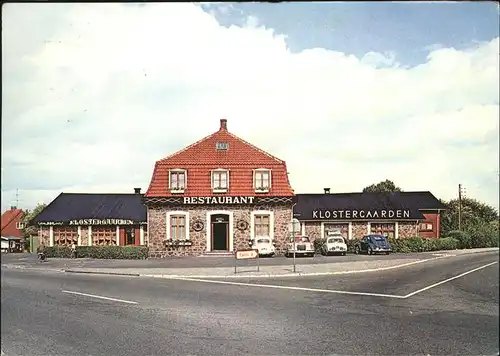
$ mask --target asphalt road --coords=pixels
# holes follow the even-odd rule
[[[11,269],[2,269],[1,289],[1,348],[5,356],[30,355],[166,355],[407,355],[496,355],[499,348],[499,289],[498,252],[456,256],[389,272],[295,279],[228,282],[155,279],[130,277],[93,276]],[[431,285],[470,271],[470,273],[436,286]],[[106,300],[99,297],[119,298],[121,300]],[[412,295],[415,290],[429,288]],[[387,296],[373,296],[376,292]]]
[[[189,268],[212,267],[230,267],[234,265],[234,257],[209,256],[211,257],[172,257],[165,259],[131,260],[110,260],[86,259],[69,259],[49,258],[44,266],[49,268],[70,267],[107,268],[133,269],[138,268]],[[361,255],[349,254],[345,256],[323,256],[318,254],[314,257],[297,257],[296,262],[298,265],[331,263],[340,263],[356,261],[373,260],[410,259],[427,259],[434,253],[430,252],[428,253],[412,253],[404,254],[396,253],[388,255]],[[9,264],[15,264],[27,266],[38,265],[36,254],[13,254],[2,254],[1,259],[2,263]],[[269,258],[261,258],[259,263],[263,266],[284,265],[293,265],[293,258],[288,258],[281,256]],[[238,265],[244,266],[246,263],[250,265],[255,265],[255,261],[239,261]]]

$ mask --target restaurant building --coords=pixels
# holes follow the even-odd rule
[[[417,236],[424,238],[435,238],[440,237],[440,212],[446,208],[433,194],[427,191],[419,192],[369,193],[340,193],[330,194],[330,188],[325,188],[324,194],[297,194],[296,199],[297,203],[294,209],[294,215],[301,223],[301,233],[312,238],[326,238],[330,232],[341,232],[345,239],[361,239],[365,234],[376,233],[382,234],[390,238],[405,238]]]
[[[171,155],[156,162],[150,185],[144,197],[144,202],[147,206],[150,256],[155,257],[199,255],[214,253],[230,253],[235,250],[248,248],[250,241],[256,238],[267,238],[276,244],[277,253],[283,250],[291,218],[294,193],[290,185],[285,162],[265,152],[231,133],[227,129],[227,120],[221,119],[218,131]]]
[[[70,246],[74,243],[78,246],[102,246],[113,245],[117,246],[136,245],[147,245],[146,207],[142,203],[142,195],[139,188],[135,188],[135,193],[124,194],[104,193],[106,194],[62,193],[57,197],[36,216],[31,223],[39,226],[39,240],[47,246]]]

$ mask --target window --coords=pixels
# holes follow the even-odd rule
[[[270,216],[268,215],[255,215],[254,226],[254,234],[256,237],[263,236],[270,236]]]
[[[169,180],[170,190],[173,193],[183,193],[185,188],[186,188],[186,171],[181,169],[170,170]]]
[[[16,229],[20,230],[24,229],[24,224],[21,222],[17,222],[16,225]]]
[[[174,240],[182,240],[186,239],[186,216],[184,215],[171,215],[170,218],[170,238]]]
[[[101,227],[93,226],[92,229],[92,245],[99,246],[103,246],[116,245],[117,236],[116,235],[116,227]]]
[[[350,239],[349,238],[349,225],[344,223],[336,223],[338,224],[330,223],[325,223],[324,226],[324,236],[321,237],[325,238],[329,236],[340,234],[346,240]]]
[[[395,238],[395,224],[393,223],[371,223],[371,233],[374,234],[379,234],[383,235],[388,238]]]
[[[229,148],[229,143],[225,142],[216,142],[216,150],[219,151],[227,151]]]
[[[258,169],[254,171],[254,187],[256,192],[269,192],[269,191],[271,184],[271,178],[270,171],[266,169]]]
[[[74,242],[75,246],[78,242],[78,229],[75,227],[62,227],[58,228],[54,228],[53,232],[54,240],[54,245],[59,246],[71,246]]]
[[[213,192],[227,192],[229,183],[228,181],[229,175],[227,170],[219,169],[217,170],[212,171],[212,188]]]
[[[432,231],[433,229],[433,224],[431,223],[420,223],[420,231]]]

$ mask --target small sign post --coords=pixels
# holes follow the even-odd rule
[[[234,272],[236,275],[237,271],[237,260],[245,260],[256,259],[257,261],[257,272],[261,271],[260,270],[260,267],[259,254],[257,249],[246,249],[242,250],[236,250],[234,256],[235,254],[234,265]]]
[[[291,225],[289,230],[293,231],[292,232],[293,246],[293,272],[296,273],[296,238],[295,234],[296,232],[300,232],[300,221],[297,219],[295,218],[294,217],[290,223],[290,225]]]

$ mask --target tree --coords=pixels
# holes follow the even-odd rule
[[[376,184],[373,184],[363,189],[363,193],[385,193],[398,192],[402,192],[402,189],[398,187],[390,180],[386,179],[385,181],[382,181]]]
[[[472,198],[462,198],[461,221],[461,227],[462,231],[469,232],[477,231],[478,228],[488,225],[498,230],[499,213],[495,208]],[[446,207],[445,211],[441,213],[441,235],[447,236],[450,231],[458,230],[458,221],[459,203],[458,199],[453,199],[448,202],[442,201]]]
[[[38,227],[35,225],[31,224],[31,222],[46,206],[46,204],[38,204],[32,211],[28,210],[25,213],[23,217],[22,222],[24,224],[23,235],[25,239],[29,239],[30,236],[35,235],[38,233]]]

